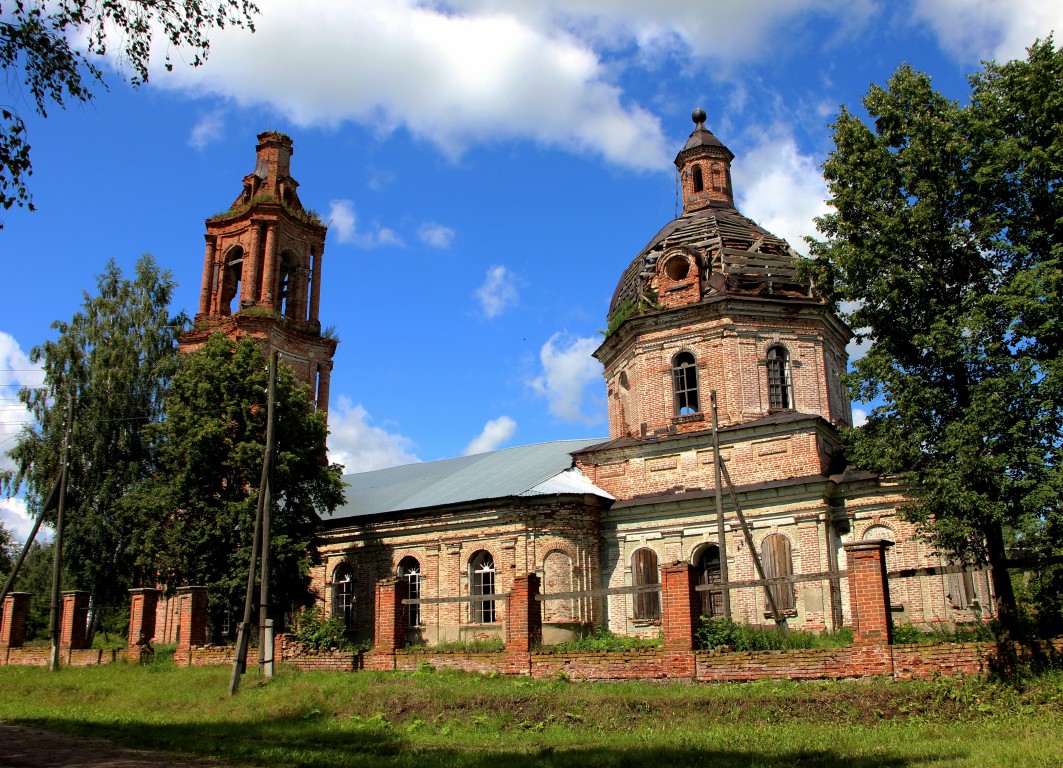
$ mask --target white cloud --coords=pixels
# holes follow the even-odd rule
[[[562,333],[555,333],[543,346],[540,351],[542,374],[529,383],[536,392],[547,399],[550,412],[564,422],[593,424],[603,421],[604,403],[587,391],[591,384],[602,381],[600,364],[591,356],[600,340],[592,337],[572,337]]]
[[[29,514],[25,500],[20,498],[0,499],[0,521],[6,529],[12,533],[17,542],[24,543],[34,524],[34,518]],[[51,540],[54,535],[53,528],[43,524],[36,537],[37,541],[43,544]]]
[[[398,246],[404,245],[402,238],[391,229],[377,225],[369,232],[363,232],[358,229],[358,218],[351,200],[331,200],[327,219],[327,226],[338,242],[352,244],[362,248],[371,248],[385,245]]]
[[[0,471],[14,469],[14,464],[6,453],[14,447],[16,436],[25,424],[31,423],[32,419],[31,414],[18,399],[18,392],[21,386],[40,386],[43,382],[43,372],[40,366],[32,363],[15,338],[6,332],[0,331]]]
[[[859,427],[866,424],[868,415],[867,411],[861,408],[855,407],[852,409],[853,425],[855,427]]]
[[[189,145],[198,150],[202,150],[208,145],[222,138],[224,129],[224,116],[222,110],[215,110],[203,116],[193,127],[188,141]]]
[[[517,425],[513,419],[504,415],[496,419],[489,420],[479,435],[473,439],[463,451],[463,455],[469,455],[488,452],[495,450],[508,441],[516,431]]]
[[[912,18],[916,21],[927,24],[938,38],[941,45],[956,58],[967,63],[990,59],[1001,61],[1025,57],[1025,49],[1038,38],[1044,38],[1053,30],[1063,35],[1063,5],[1057,0],[1015,0],[1005,3],[994,0],[915,0]]]
[[[344,465],[346,473],[360,472],[417,462],[419,458],[413,453],[414,443],[410,438],[371,424],[369,414],[361,404],[354,405],[348,397],[340,396],[329,413],[329,424],[328,453],[330,461]]]
[[[827,213],[827,188],[816,160],[800,152],[793,137],[785,127],[775,126],[767,131],[759,131],[757,140],[752,149],[742,153],[741,160],[733,165],[734,185],[739,197],[738,204],[742,211],[770,232],[784,238],[800,253],[808,252],[802,237],[817,234],[813,218]]]
[[[293,3],[262,0],[254,34],[236,28],[214,33],[210,58],[203,68],[182,67],[151,77],[154,86],[181,89],[196,97],[210,94],[229,99],[242,107],[268,105],[298,126],[334,127],[349,121],[370,125],[384,133],[400,128],[456,158],[472,144],[520,139],[577,152],[590,152],[627,167],[660,169],[667,167],[669,148],[657,116],[636,104],[626,103],[620,88],[611,82],[613,66],[574,31],[553,25],[537,26],[511,8],[507,13],[489,9],[434,8],[412,0],[377,0],[361,3],[333,0]]]
[[[475,294],[480,303],[481,309],[485,317],[492,318],[499,316],[508,309],[516,305],[519,300],[519,294],[515,285],[515,276],[505,266],[498,265],[488,268],[483,284],[476,290]]]
[[[427,222],[422,224],[418,231],[418,236],[421,241],[432,247],[443,249],[448,249],[452,245],[456,232],[451,228],[435,222]]]

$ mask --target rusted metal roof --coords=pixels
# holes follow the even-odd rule
[[[572,452],[602,442],[602,438],[556,441],[443,460],[405,465],[343,476],[347,501],[325,522],[362,516],[419,510],[483,500],[573,493],[595,495],[607,499],[613,499],[608,493],[594,485],[573,466]]]

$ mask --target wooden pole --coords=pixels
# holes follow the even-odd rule
[[[45,514],[55,504],[60,488],[60,481],[58,478],[53,484],[52,488],[44,503],[17,559],[3,587],[0,591],[0,606],[2,606],[8,594],[13,587],[20,569],[43,522]]]
[[[272,645],[272,632],[267,631],[271,624],[268,616],[269,592],[272,495],[271,484],[275,438],[276,378],[279,353],[275,351],[271,354],[267,414],[267,427],[263,474],[264,486],[264,500],[262,508],[262,552],[260,582],[259,621],[259,662],[266,677],[272,677],[272,648],[267,648],[267,644]]]
[[[727,557],[726,528],[724,516],[722,468],[723,467],[718,430],[717,390],[712,390],[710,394],[715,477],[715,502],[717,518],[717,531],[720,565],[720,575],[721,581],[725,586],[729,581],[729,575]],[[727,619],[731,618],[730,590],[725,587],[722,593],[722,605],[723,617]]]

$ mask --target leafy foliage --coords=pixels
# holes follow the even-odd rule
[[[573,652],[608,652],[660,647],[662,641],[661,637],[651,638],[642,638],[626,636],[618,636],[607,630],[599,628],[587,636],[574,640],[549,646],[543,646],[542,649],[548,651]]]
[[[1005,566],[1007,544],[1016,540],[1045,561],[1062,552],[1063,478],[1060,466],[1063,418],[1063,241],[1063,133],[1063,55],[1049,38],[1030,47],[1028,60],[988,65],[972,79],[972,102],[963,107],[933,91],[929,76],[901,66],[884,88],[873,85],[863,102],[872,123],[868,125],[843,108],[834,127],[835,148],[823,167],[835,210],[817,221],[825,240],[812,243],[822,288],[833,300],[849,302],[848,323],[873,344],[847,380],[853,396],[863,401],[880,401],[863,428],[847,433],[849,457],[863,467],[886,473],[904,473],[916,499],[901,510],[943,551],[967,562],[991,564],[998,617],[1006,634],[1018,630],[1015,599]],[[1057,574],[1051,585],[1058,595],[1061,580]]]
[[[341,617],[327,617],[319,607],[314,607],[300,614],[292,631],[294,638],[306,647],[319,650],[333,648],[345,649],[350,647],[343,621]]]
[[[48,638],[49,613],[54,551],[54,542],[43,544],[35,542],[31,547],[15,581],[14,590],[31,593],[29,612],[27,617],[26,640],[42,640]]]
[[[2,521],[0,521],[0,580],[5,579],[10,572],[18,553],[16,547],[16,543],[13,534],[4,526]]]
[[[702,616],[700,625],[695,631],[695,640],[700,649],[713,650],[721,647],[736,651],[794,650],[801,649],[842,647],[853,643],[852,629],[845,628],[832,633],[825,633],[791,630],[784,633],[775,628],[763,628],[739,624],[730,619],[706,617]]]
[[[143,256],[136,264],[134,277],[127,280],[113,260],[97,279],[97,295],[85,294],[82,309],[69,321],[52,324],[59,337],[31,349],[30,360],[44,363],[44,388],[21,390],[19,397],[33,415],[36,423],[25,427],[9,453],[16,467],[0,477],[0,490],[11,496],[25,485],[29,510],[36,514],[59,474],[66,422],[67,397],[74,402],[65,532],[64,559],[74,587],[91,591],[98,602],[121,606],[127,599],[126,591],[135,575],[135,549],[142,523],[138,510],[118,504],[125,493],[156,467],[149,427],[162,419],[165,391],[176,364],[176,335],[186,322],[184,316],[171,317],[167,309],[175,286],[168,272],[160,271],[151,256]]]
[[[45,117],[51,105],[63,107],[67,101],[86,102],[93,98],[93,86],[104,83],[99,58],[109,55],[130,69],[130,80],[134,88],[148,81],[153,43],[157,34],[166,41],[165,69],[172,70],[171,49],[180,50],[180,56],[194,66],[202,64],[209,54],[211,30],[229,25],[253,28],[253,16],[259,11],[251,0],[114,0],[98,3],[87,0],[65,0],[59,3],[45,3],[38,0],[15,0],[0,19],[0,65],[13,89],[21,85],[29,90],[36,112]],[[25,179],[32,173],[25,121],[14,109],[3,106],[0,110],[0,206],[7,210],[14,205],[34,207]]]
[[[139,553],[141,568],[154,568],[170,589],[189,584],[207,585],[211,611],[215,616],[243,605],[264,450],[267,410],[268,367],[256,342],[246,338],[235,343],[216,333],[194,352],[183,356],[167,400],[167,418],[153,430],[160,447],[158,471],[127,497],[126,508],[143,510],[147,518],[144,544]],[[271,615],[278,618],[292,606],[310,603],[306,580],[314,555],[311,542],[319,512],[330,513],[343,500],[339,465],[328,465],[325,455],[326,426],[323,414],[314,411],[304,387],[298,384],[289,366],[279,365],[276,392],[276,449],[272,487],[271,596],[274,608]]]

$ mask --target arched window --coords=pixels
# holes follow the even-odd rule
[[[722,582],[721,573],[720,551],[718,546],[712,545],[703,548],[697,559],[696,569],[698,584],[703,585],[718,585]],[[723,592],[700,591],[702,615],[713,618],[723,616]]]
[[[226,256],[224,269],[221,278],[221,292],[218,310],[221,315],[231,315],[240,310],[241,283],[244,257],[243,249],[237,245],[229,251]]]
[[[408,599],[417,600],[421,599],[421,588],[422,578],[420,564],[416,558],[409,556],[401,560],[398,567],[398,576],[406,582]],[[419,604],[409,604],[405,606],[408,627],[421,627],[421,612]]]
[[[761,547],[761,555],[766,579],[793,577],[793,569],[790,540],[781,534],[771,534],[764,538]],[[794,610],[796,605],[793,586],[791,582],[772,584],[769,588],[774,599],[776,607],[781,611],[787,611]]]
[[[469,562],[469,582],[470,596],[490,595],[495,593],[495,565],[491,553],[481,550],[474,554]],[[473,601],[470,606],[470,620],[474,623],[494,623],[496,619],[495,600],[485,600]]]
[[[793,409],[789,354],[785,347],[778,345],[774,345],[767,350],[767,366],[769,405],[769,409]]]
[[[679,353],[673,358],[672,366],[675,412],[677,416],[694,414],[699,412],[698,386],[696,366],[696,359],[692,353],[685,351]]]
[[[353,571],[349,565],[342,564],[335,569],[333,576],[333,616],[342,618],[345,628],[349,630],[353,628]]]
[[[278,274],[277,297],[275,305],[279,314],[286,317],[295,317],[295,308],[297,263],[294,255],[287,251],[281,252]]]
[[[704,188],[703,174],[702,169],[699,165],[695,165],[692,170],[693,184],[693,190],[695,193],[702,192]]]
[[[559,550],[555,550],[548,553],[544,559],[543,566],[543,593],[548,594],[554,594],[570,592],[574,591],[572,559],[567,553]],[[575,601],[571,599],[562,600],[556,599],[542,603],[543,621],[554,623],[572,622],[576,619]]]
[[[660,584],[657,566],[657,555],[652,549],[643,548],[636,551],[632,557],[632,584],[636,587],[646,587]],[[638,592],[634,594],[634,619],[644,621],[655,621],[660,619],[660,591],[652,591]]]

